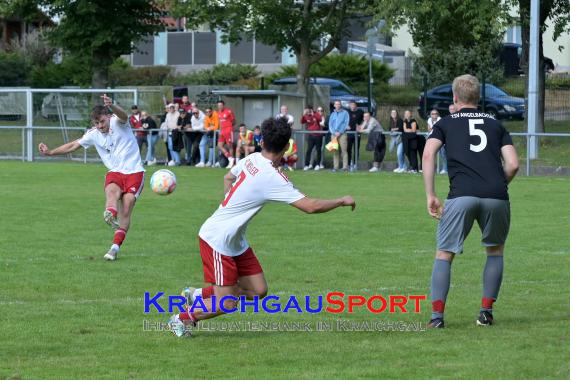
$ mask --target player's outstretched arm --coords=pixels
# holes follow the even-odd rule
[[[49,149],[47,145],[42,142],[38,145],[39,152],[43,155],[47,156],[60,155],[67,154],[75,151],[81,147],[77,139],[76,140],[60,146],[51,150]]]
[[[438,220],[441,216],[442,209],[440,200],[437,198],[435,190],[435,182],[434,178],[435,174],[435,158],[438,151],[442,147],[442,142],[436,138],[431,138],[427,140],[422,159],[422,164],[424,183],[426,193],[428,214]]]
[[[510,183],[517,173],[519,169],[519,163],[517,154],[515,149],[513,145],[506,145],[501,148],[501,154],[504,162],[503,169],[508,183]]]
[[[111,98],[110,98],[105,94],[104,93],[101,97],[105,106],[109,108],[118,118],[121,123],[125,124],[128,120],[128,116],[126,112],[119,106],[115,104],[114,105]]]
[[[327,212],[334,209],[338,207],[349,206],[354,210],[356,206],[354,199],[350,196],[344,196],[344,197],[332,200],[316,199],[307,197],[301,199],[291,204],[302,211],[309,214],[318,213],[322,213]]]

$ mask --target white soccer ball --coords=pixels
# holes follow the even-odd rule
[[[171,194],[175,190],[177,183],[176,177],[174,173],[169,170],[165,169],[160,169],[153,174],[150,180],[150,185],[153,192],[160,195],[166,195]]]

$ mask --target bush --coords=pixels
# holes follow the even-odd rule
[[[565,74],[567,75],[554,75],[547,77],[546,82],[546,88],[554,90],[555,89],[570,89],[570,75]]]
[[[56,88],[64,86],[75,86],[88,87],[91,83],[92,72],[87,62],[80,57],[69,55],[64,57],[60,65],[50,61],[41,65],[34,66],[31,70],[29,74],[28,82],[30,86],[38,88]]]
[[[0,86],[10,87],[11,86],[26,86],[29,67],[24,57],[21,55],[13,53],[0,53]]]
[[[359,83],[367,81],[368,75],[368,58],[361,56],[332,54],[325,57],[315,64],[310,67],[310,77],[326,77],[340,80],[351,86],[355,86]],[[394,74],[394,70],[387,65],[374,60],[372,66],[373,75],[375,82],[387,84],[390,79]],[[275,79],[297,75],[297,65],[284,66],[276,73],[269,76],[269,83]]]
[[[122,59],[118,59],[109,67],[109,85],[113,87],[118,86],[160,86],[165,84],[171,75],[172,69],[167,66],[165,66],[132,67]]]
[[[525,96],[525,92],[526,82],[524,77],[514,77],[510,78],[507,78],[497,83],[493,83],[501,88],[508,94],[512,96],[524,98]]]
[[[418,104],[418,97],[421,91],[422,90],[412,85],[391,85],[383,83],[379,84],[375,83],[372,90],[372,95],[379,105],[394,106],[401,106],[408,107]],[[365,82],[361,82],[354,85],[353,88],[358,94],[366,95],[368,91],[368,84]]]
[[[175,85],[227,85],[232,83],[257,77],[260,73],[256,66],[243,64],[219,64],[210,69],[206,69],[182,75],[172,75],[167,79],[166,84]]]
[[[487,83],[499,83],[503,77],[503,67],[499,64],[496,52],[496,48],[484,46],[477,48],[476,46],[468,47],[457,45],[443,47],[437,44],[423,47],[418,55],[411,54],[414,65],[413,80],[416,87],[421,87],[425,79],[429,88],[442,84],[449,83],[457,76],[462,74],[469,73],[474,75],[481,79],[484,72]]]

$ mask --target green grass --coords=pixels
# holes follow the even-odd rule
[[[496,326],[478,329],[474,323],[481,297],[481,274],[484,262],[476,228],[466,242],[465,252],[454,264],[445,330],[418,332],[200,332],[191,339],[178,340],[166,332],[142,332],[143,320],[165,321],[168,314],[143,314],[143,292],[177,295],[187,283],[200,284],[203,278],[196,237],[200,225],[216,208],[222,196],[222,170],[175,168],[179,186],[173,195],[161,198],[146,189],[136,207],[132,226],[117,262],[102,261],[113,234],[102,221],[104,168],[98,164],[0,162],[0,232],[0,378],[45,379],[93,379],[244,378],[556,378],[568,378],[570,350],[568,324],[570,317],[567,301],[569,256],[567,230],[570,218],[562,205],[567,204],[568,178],[517,178],[511,187],[512,227],[506,252],[503,288],[495,309]],[[352,194],[359,205],[353,214],[347,208],[320,215],[305,215],[288,205],[270,204],[252,221],[247,234],[265,270],[271,295],[324,295],[331,291],[363,295],[428,295],[437,224],[426,215],[421,177],[412,175],[307,173],[293,172],[290,177],[301,190],[310,196],[329,197]],[[355,321],[426,322],[430,317],[429,301],[421,301],[421,314],[375,314],[359,309],[355,314],[252,314],[223,316],[220,321],[307,322],[345,320]],[[446,179],[438,177],[438,193],[445,197]]]

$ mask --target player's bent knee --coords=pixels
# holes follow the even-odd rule
[[[440,251],[438,250],[436,254],[436,259],[443,260],[447,261],[452,262],[455,256],[455,254],[451,252],[444,251]]]
[[[502,256],[504,251],[504,245],[498,245],[500,246],[496,246],[486,247],[486,254],[489,256]]]
[[[255,290],[255,294],[261,299],[267,296],[268,292],[268,287],[266,286],[262,287],[260,287],[256,289]]]

